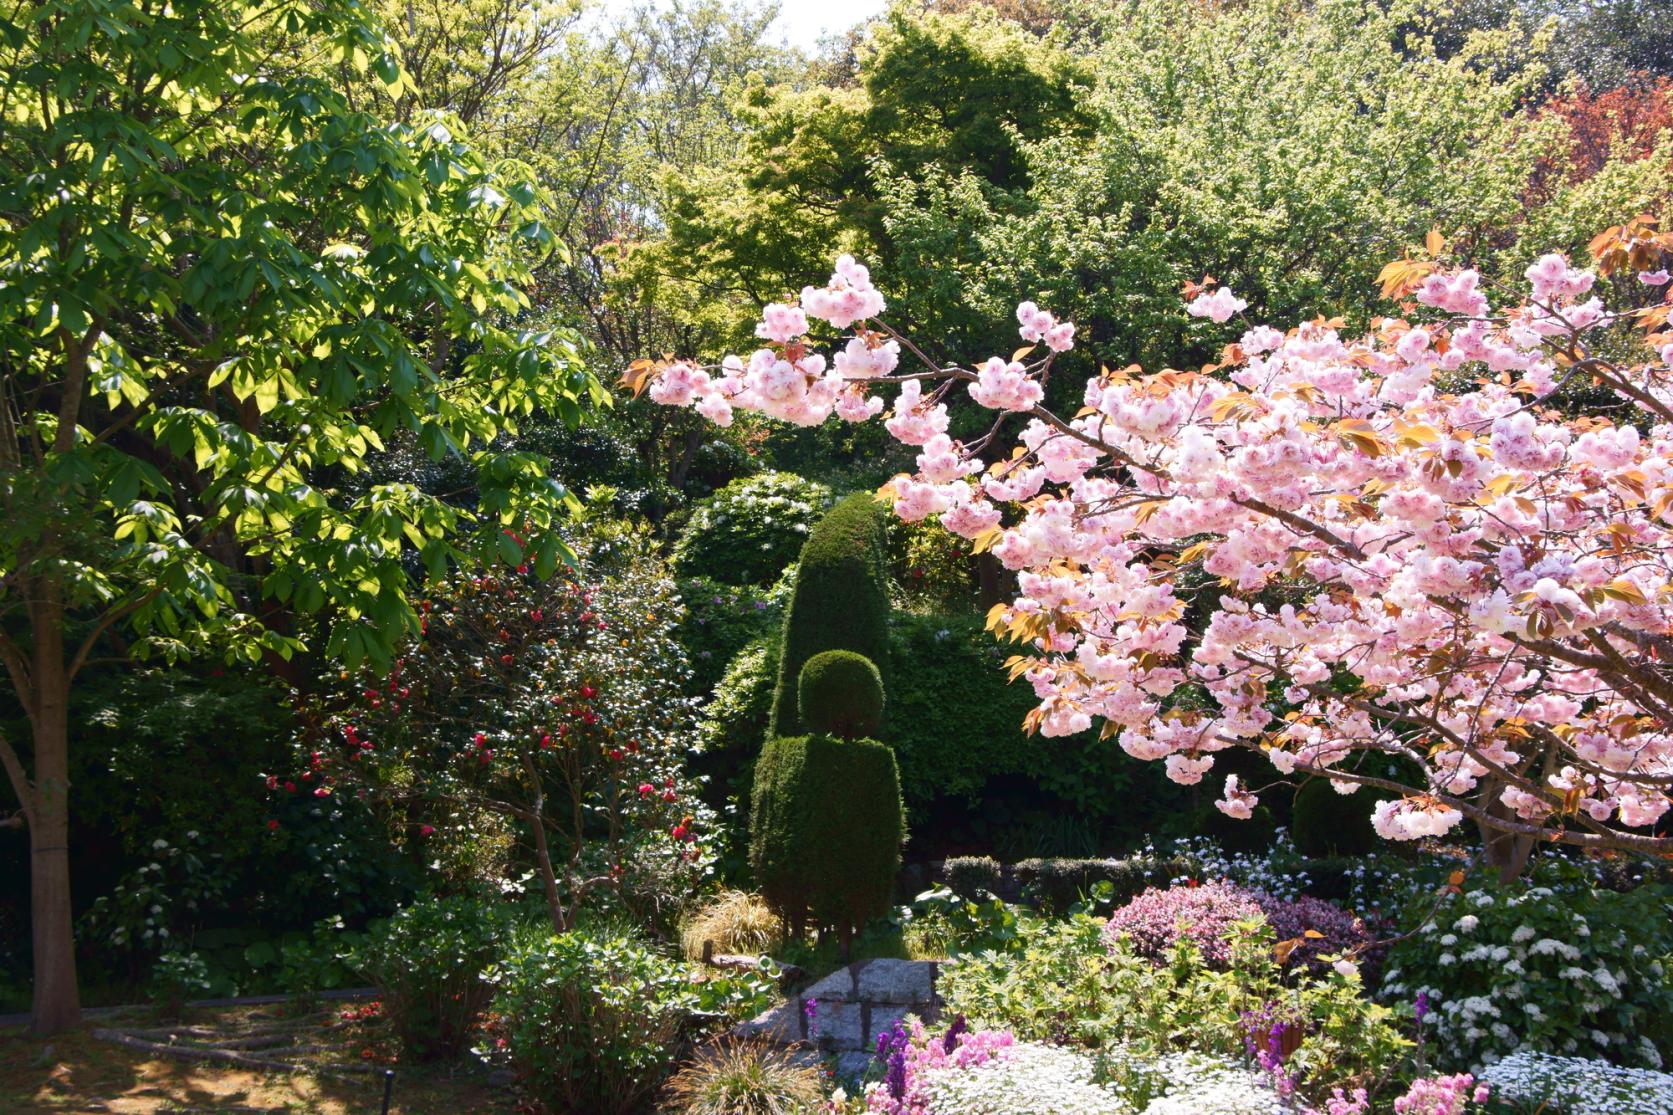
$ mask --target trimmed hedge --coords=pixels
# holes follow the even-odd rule
[[[835,926],[847,940],[852,931],[890,907],[905,828],[894,752],[874,740],[846,741],[823,735],[773,738],[757,760],[751,813],[749,857],[759,891],[796,936],[802,934],[810,918],[816,926]]]
[[[1113,901],[1124,904],[1151,886],[1166,886],[1175,879],[1192,876],[1194,867],[1188,861],[1177,857],[1162,859],[1136,857],[1129,859],[1087,859],[1057,858],[1024,860],[1015,865],[1024,901],[1047,912],[1064,913],[1097,883],[1108,882],[1114,887]]]
[[[681,579],[708,578],[725,584],[767,586],[777,579],[809,536],[810,525],[830,500],[830,492],[824,486],[791,473],[769,472],[735,480],[695,506],[675,545],[672,557],[673,569]]]
[[[881,726],[885,705],[885,695],[880,674],[875,664],[864,656],[844,649],[817,653],[803,665],[798,684],[798,706],[801,720],[812,731],[845,739],[857,739],[873,736]]]
[[[979,899],[987,893],[1002,895],[1005,884],[1005,868],[992,857],[982,856],[950,857],[943,862],[942,875],[947,887],[963,899]]]
[[[798,714],[797,686],[804,664],[817,653],[828,650],[848,650],[869,658],[877,667],[887,690],[889,653],[884,508],[870,493],[857,493],[842,500],[814,526],[801,553],[795,584],[785,617],[779,667],[769,731],[772,737],[793,736],[807,730]]]

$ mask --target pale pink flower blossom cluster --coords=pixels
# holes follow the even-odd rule
[[[1475,270],[1433,271],[1408,289],[1432,320],[1379,319],[1367,337],[1347,336],[1322,318],[1287,330],[1254,323],[1212,372],[1103,372],[1087,380],[1072,418],[1046,408],[1042,381],[1073,344],[1073,327],[1029,301],[1017,308],[1020,335],[1046,351],[902,374],[903,342],[876,318],[885,305],[865,269],[844,256],[826,287],[803,290],[799,307],[769,306],[758,330],[766,347],[706,369],[681,361],[659,368],[649,394],[724,423],[740,408],[803,424],[880,416],[892,437],[919,450],[914,473],[895,478],[885,493],[903,520],[937,519],[1017,573],[1018,593],[992,623],[1024,648],[1014,670],[1040,701],[1027,726],[1053,737],[1101,727],[1130,756],[1164,763],[1171,779],[1191,785],[1209,777],[1217,752],[1239,746],[1265,754],[1279,777],[1322,773],[1344,794],[1369,781],[1402,795],[1366,808],[1382,836],[1403,841],[1446,834],[1465,819],[1580,845],[1673,851],[1673,840],[1646,832],[1668,812],[1673,775],[1673,360],[1673,333],[1651,337],[1656,363],[1586,357],[1589,332],[1625,322],[1599,301],[1595,274],[1553,253],[1527,268],[1528,297],[1496,307]],[[1016,438],[1016,453],[991,466],[947,433],[955,381]],[[1578,374],[1615,392],[1631,409],[1630,420],[1566,419],[1541,401]],[[1224,287],[1196,296],[1186,312],[1223,323],[1247,305]],[[806,337],[808,317],[856,330],[836,344],[832,368]],[[1365,772],[1358,760],[1368,753],[1398,758],[1422,775],[1408,784]],[[1236,818],[1253,813],[1258,787],[1227,779],[1218,808]],[[1180,567],[1199,567],[1209,584],[1192,591]],[[1206,623],[1185,624],[1193,600],[1206,607]],[[899,385],[891,405],[867,391]]]

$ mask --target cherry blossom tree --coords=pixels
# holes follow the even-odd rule
[[[691,407],[723,426],[741,409],[804,425],[885,417],[890,435],[919,450],[914,474],[897,476],[880,494],[906,522],[933,516],[1017,573],[1018,594],[990,614],[990,627],[1025,648],[1008,665],[1039,697],[1026,726],[1051,737],[1101,727],[1130,756],[1164,763],[1173,781],[1198,784],[1228,747],[1264,753],[1279,777],[1320,774],[1345,795],[1368,785],[1390,792],[1371,812],[1376,831],[1394,841],[1446,834],[1467,817],[1480,825],[1492,862],[1514,874],[1540,840],[1609,851],[1673,852],[1673,838],[1658,831],[1673,784],[1673,351],[1665,266],[1673,237],[1641,217],[1598,237],[1590,269],[1549,254],[1527,269],[1525,290],[1495,290],[1473,269],[1449,265],[1438,232],[1381,276],[1403,316],[1375,319],[1367,336],[1348,338],[1337,320],[1244,328],[1218,364],[1195,371],[1100,370],[1072,416],[1048,409],[1044,389],[1060,354],[1074,347],[1074,326],[1025,301],[1016,311],[1024,349],[970,366],[938,365],[882,319],[886,303],[865,267],[844,255],[827,283],[764,310],[758,351],[708,367],[686,360],[636,363],[624,379],[659,403]],[[1624,405],[1617,419],[1565,416],[1550,405],[1563,387],[1585,383],[1609,389]],[[1187,313],[1221,326],[1247,307],[1209,279],[1187,290]],[[985,434],[963,443],[949,437],[949,407],[962,403],[997,412]],[[1246,819],[1261,789],[1227,776],[1219,809]],[[816,348],[810,318],[842,331],[830,358]],[[1638,308],[1610,309],[1602,296],[1612,290]],[[1190,603],[1206,605],[1206,623],[1185,623]],[[1008,457],[992,443],[1016,438]]]

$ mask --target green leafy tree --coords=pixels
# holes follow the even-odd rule
[[[67,702],[75,677],[105,649],[175,658],[215,645],[242,659],[287,658],[304,644],[294,614],[332,617],[324,649],[353,666],[388,663],[392,644],[417,628],[409,555],[439,575],[456,559],[494,554],[549,574],[565,555],[551,522],[568,494],[548,480],[538,456],[498,448],[495,440],[538,409],[575,422],[603,390],[578,362],[573,335],[524,329],[530,262],[554,245],[542,194],[515,163],[490,163],[436,116],[395,125],[355,110],[330,73],[353,72],[399,96],[407,78],[383,31],[354,0],[257,4],[241,0],[49,0],[20,7],[0,29],[0,507],[0,659],[31,724],[28,742],[0,741],[0,754],[31,840],[35,1029],[58,1031],[78,1018],[67,851]],[[394,440],[473,461],[477,497],[468,511],[401,483],[352,484],[375,453]]]

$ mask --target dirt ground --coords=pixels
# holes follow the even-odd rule
[[[193,1113],[285,1115],[376,1115],[381,1109],[383,1083],[380,1072],[317,1076],[264,1071],[150,1053],[94,1038],[92,1030],[122,1024],[103,1018],[71,1032],[43,1039],[17,1027],[0,1029],[0,1111],[8,1115],[107,1113],[114,1115],[182,1115]],[[505,1089],[490,1087],[480,1070],[458,1066],[408,1068],[397,1064],[391,1111],[403,1115],[511,1115],[517,1108]],[[217,1019],[208,1015],[192,1021],[213,1025]]]

